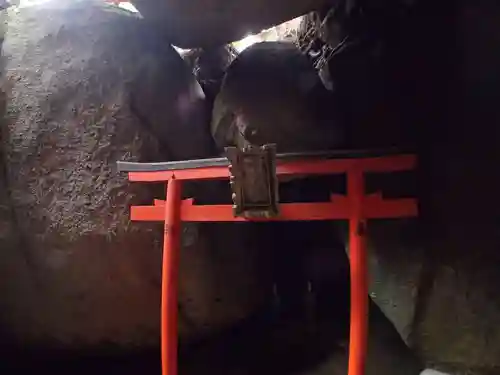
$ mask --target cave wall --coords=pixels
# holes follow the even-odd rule
[[[420,35],[425,45],[418,63],[419,71],[415,78],[427,83],[428,101],[417,116],[421,120],[420,145],[420,179],[419,186],[421,205],[420,227],[412,229],[409,223],[380,223],[373,226],[371,240],[372,296],[406,340],[427,363],[460,374],[491,374],[499,372],[500,324],[500,305],[497,291],[500,241],[497,228],[500,209],[498,194],[500,180],[497,167],[500,160],[499,144],[498,111],[495,103],[499,93],[498,66],[500,56],[498,52],[500,7],[493,1],[460,1],[429,5],[421,9],[429,15]],[[396,240],[386,240],[390,236]]]

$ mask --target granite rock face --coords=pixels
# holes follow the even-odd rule
[[[159,328],[161,241],[161,224],[130,223],[128,211],[131,204],[146,203],[165,194],[161,187],[127,183],[125,174],[118,174],[114,163],[119,160],[142,161],[185,159],[212,156],[213,149],[204,94],[184,62],[172,47],[156,36],[142,19],[99,2],[54,2],[10,11],[3,49],[4,67],[3,87],[5,112],[1,147],[3,154],[1,220],[2,250],[0,275],[2,292],[0,325],[12,342],[50,346],[83,347],[109,343],[127,346],[157,345]],[[243,317],[260,301],[258,282],[244,276],[245,272],[252,272],[253,251],[233,251],[237,241],[222,243],[214,240],[218,229],[186,227],[185,246],[181,261],[181,337],[187,339]],[[240,277],[227,283],[228,273],[219,272],[216,280],[212,272],[214,251],[222,257],[232,253],[232,270]],[[245,298],[233,291],[243,284],[248,286]]]

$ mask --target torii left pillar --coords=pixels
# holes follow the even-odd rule
[[[161,326],[161,343],[162,375],[177,375],[177,358],[178,352],[177,348],[178,328],[178,290],[177,285],[180,253],[181,225],[181,205],[182,181],[173,178],[168,181],[167,186],[165,209],[164,242],[163,250],[162,273]],[[170,314],[163,314],[166,310]]]

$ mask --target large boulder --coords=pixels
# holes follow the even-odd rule
[[[220,92],[215,102],[212,121],[212,133],[219,147],[230,145],[242,146],[246,143],[258,145],[276,142],[279,152],[318,150],[327,150],[343,145],[343,123],[340,110],[336,105],[335,96],[324,87],[317,73],[309,61],[293,44],[284,42],[262,42],[247,48],[234,60],[227,70]]]
[[[153,161],[205,157],[213,155],[204,95],[189,69],[174,49],[149,29],[143,19],[100,2],[56,2],[10,11],[3,49],[5,116],[2,130],[3,172],[0,177],[0,234],[2,241],[0,260],[0,326],[11,342],[29,346],[35,344],[83,348],[109,343],[132,347],[158,345],[159,327],[161,244],[162,232],[160,224],[130,223],[128,211],[131,204],[151,202],[153,198],[165,196],[162,188],[128,183],[125,174],[117,174],[116,160]],[[187,340],[243,318],[261,304],[269,288],[263,288],[254,277],[256,249],[238,242],[248,228],[235,229],[226,241],[221,241],[223,227],[187,227],[181,262],[180,304],[181,308],[181,339]],[[231,267],[218,269],[216,258]]]
[[[156,24],[158,29],[162,31],[175,45],[186,48],[215,46],[240,39],[247,34],[259,32],[263,29],[289,20],[322,6],[331,1],[325,0],[276,0],[272,2],[261,0],[246,1],[242,0],[187,0],[183,1],[165,0],[134,0],[133,3],[147,20]]]

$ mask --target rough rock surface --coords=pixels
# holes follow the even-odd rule
[[[435,17],[426,26],[425,34],[419,29],[417,39],[428,41],[439,29],[440,37],[425,45],[431,58],[418,60],[419,69],[415,86],[429,102],[421,102],[418,118],[422,125],[421,136],[419,189],[421,202],[420,228],[416,229],[410,222],[373,224],[371,242],[373,286],[374,298],[419,356],[433,367],[455,374],[498,374],[500,370],[500,299],[498,293],[500,260],[499,256],[500,242],[498,226],[500,177],[498,173],[500,132],[498,127],[499,117],[497,99],[500,89],[500,81],[497,72],[500,56],[497,46],[500,40],[500,5],[495,2],[477,2],[464,0],[452,3],[446,2],[437,8],[432,2],[420,9],[422,16],[432,13]]]
[[[207,97],[213,102],[220,89],[226,70],[238,54],[237,50],[230,44],[210,49],[194,49],[184,56],[184,59],[187,60],[189,65],[193,66],[193,71],[198,81],[202,87]]]
[[[429,366],[449,371],[453,374],[500,374],[499,329],[500,305],[497,291],[500,241],[498,228],[500,175],[495,172],[500,161],[499,144],[498,113],[494,98],[498,96],[500,85],[496,67],[500,59],[498,51],[500,7],[493,1],[447,1],[437,6],[431,1],[407,2],[402,8],[395,6],[397,2],[373,2],[374,9],[365,6],[362,13],[355,11],[346,19],[334,17],[334,23],[324,22],[329,28],[326,40],[334,48],[347,35],[347,43],[330,60],[330,73],[343,105],[347,109],[351,141],[356,148],[412,145],[419,153],[418,190],[421,212],[419,220],[373,222],[369,226],[371,293],[373,299],[394,324],[402,337]]]
[[[3,169],[1,192],[8,191],[9,198],[2,193],[1,216],[2,253],[0,257],[1,313],[0,325],[13,342],[71,347],[95,346],[107,343],[141,347],[158,344],[160,285],[161,225],[129,222],[128,207],[134,203],[145,203],[163,195],[161,187],[130,184],[115,169],[116,160],[168,160],[211,156],[212,148],[203,93],[184,62],[172,48],[148,29],[142,19],[99,2],[57,2],[10,11],[3,51],[5,63],[3,89],[6,95],[6,115],[2,130]],[[229,240],[223,246],[217,229],[189,227],[181,262],[181,336],[185,339],[244,317],[261,300],[259,281],[243,276],[253,271],[255,253],[242,246],[236,252],[237,242]],[[210,273],[217,255],[228,263],[237,278],[224,272]],[[246,295],[234,293],[245,284]]]
[[[272,2],[261,0],[246,1],[242,0],[186,0],[182,1],[166,0],[134,0],[133,3],[145,18],[155,23],[158,30],[163,30],[168,40],[177,46],[185,48],[217,46],[240,39],[247,34],[258,32],[271,26],[279,24],[318,8],[330,1],[326,0],[276,0]]]
[[[268,143],[276,143],[279,152],[285,152],[315,150],[326,150],[341,146],[343,139],[343,123],[339,108],[337,108],[334,95],[325,89],[319,77],[307,58],[291,43],[279,42],[264,42],[253,45],[242,52],[228,68],[221,90],[215,102],[212,121],[212,132],[219,148],[232,143],[241,146],[248,142],[258,145]]]

